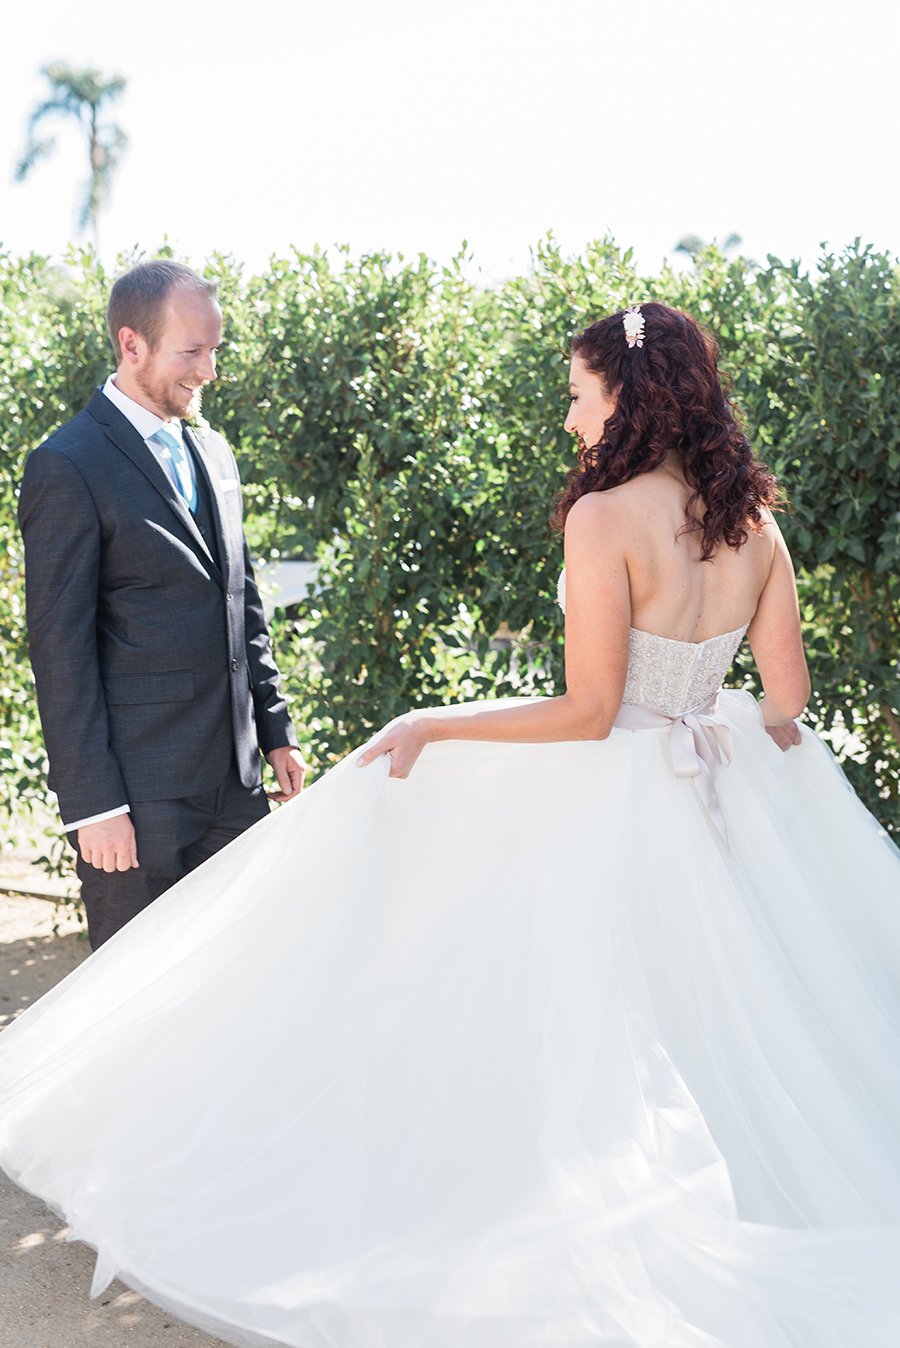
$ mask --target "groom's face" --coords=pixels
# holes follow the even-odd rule
[[[142,395],[142,402],[164,418],[186,418],[200,411],[201,388],[216,378],[216,357],[222,334],[222,314],[216,301],[210,295],[174,286],[167,298],[161,332],[153,349],[142,341],[138,360],[133,369],[133,379]]]

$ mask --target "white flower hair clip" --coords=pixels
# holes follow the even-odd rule
[[[627,308],[623,317],[623,322],[627,344],[629,348],[642,347],[645,329],[645,321],[639,305],[634,305]]]

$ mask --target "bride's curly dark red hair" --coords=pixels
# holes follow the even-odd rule
[[[660,303],[650,302],[640,305],[645,325],[643,346],[627,346],[622,311],[595,322],[573,339],[572,353],[579,356],[589,370],[601,376],[608,392],[616,398],[615,411],[606,422],[600,443],[583,449],[558,503],[552,522],[561,530],[573,503],[586,493],[611,488],[663,464],[670,450],[678,452],[684,474],[692,492],[686,511],[685,531],[702,530],[702,560],[709,560],[721,539],[730,547],[739,548],[763,523],[761,508],[779,505],[780,495],[775,478],[754,455],[724,388],[718,365],[719,348],[713,337],[688,315]],[[698,501],[703,507],[702,517],[693,512]]]

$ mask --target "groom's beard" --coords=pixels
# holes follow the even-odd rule
[[[190,397],[187,389],[183,389],[177,381],[161,376],[148,375],[144,372],[135,372],[133,380],[148,400],[167,419],[188,419],[199,415],[202,405],[202,388],[196,388]]]

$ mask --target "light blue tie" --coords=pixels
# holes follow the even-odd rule
[[[196,511],[198,503],[198,493],[195,479],[190,460],[181,438],[163,427],[158,430],[151,438],[167,451],[168,460],[171,464],[177,489],[192,513]]]

